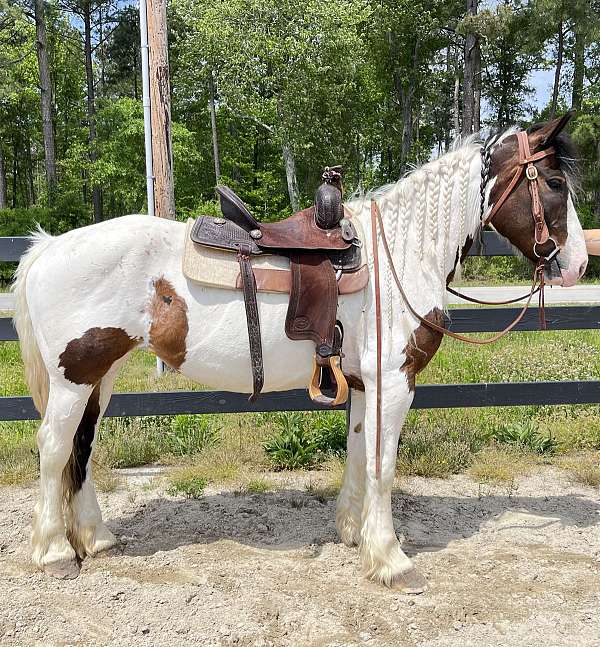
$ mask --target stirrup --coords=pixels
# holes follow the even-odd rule
[[[349,391],[347,382],[341,370],[340,365],[341,360],[339,355],[334,355],[327,358],[329,366],[328,367],[331,371],[337,385],[337,392],[334,398],[331,398],[322,394],[320,386],[321,371],[322,367],[317,364],[316,355],[313,359],[313,374],[308,389],[311,400],[319,404],[334,407],[342,404],[347,401]]]

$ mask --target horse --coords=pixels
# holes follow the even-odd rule
[[[515,127],[484,141],[475,135],[394,183],[348,201],[345,205],[361,225],[371,280],[361,292],[339,296],[338,317],[345,330],[343,370],[352,388],[346,465],[335,516],[340,539],[348,546],[358,546],[362,567],[368,579],[407,593],[422,593],[427,583],[401,548],[392,523],[391,497],[399,436],[414,395],[416,374],[426,366],[441,343],[446,288],[496,204],[492,227],[534,264],[542,257],[546,282],[571,286],[583,275],[588,261],[584,239],[573,201],[574,148],[564,130],[569,115],[520,131]],[[16,299],[15,321],[30,392],[42,419],[37,436],[40,464],[39,496],[33,515],[31,539],[33,563],[42,571],[57,578],[75,578],[82,560],[114,547],[117,539],[104,523],[95,492],[90,461],[99,424],[109,402],[117,373],[134,349],[144,347],[189,378],[220,389],[250,393],[252,386],[242,292],[201,286],[185,278],[181,269],[185,225],[180,222],[131,214],[54,236],[38,230],[18,267],[12,289]],[[313,347],[310,341],[290,341],[284,333],[288,296],[261,292],[259,298],[266,392],[305,387],[311,375]],[[533,175],[549,236],[545,242],[538,238],[532,212],[533,190],[521,172],[523,137],[533,160],[527,163],[527,180]],[[391,256],[381,257],[378,295],[373,280],[375,252],[384,240]],[[380,360],[375,337],[377,299],[380,307]],[[380,229],[369,226],[374,204],[380,216]],[[403,285],[403,295],[395,288],[394,273]],[[379,426],[381,447],[376,441],[375,426]]]

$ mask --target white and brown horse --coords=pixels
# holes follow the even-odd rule
[[[40,492],[33,520],[32,542],[34,563],[56,577],[75,577],[79,571],[79,560],[115,545],[115,537],[104,524],[92,480],[90,458],[100,420],[108,404],[118,370],[135,347],[147,348],[188,377],[220,389],[249,392],[252,387],[244,303],[240,292],[203,287],[185,279],[181,270],[185,226],[179,222],[133,214],[53,237],[41,232],[32,237],[32,245],[20,262],[13,290],[16,296],[16,321],[28,383],[42,420],[37,439],[40,456]],[[340,297],[338,316],[344,327],[344,373],[354,377],[347,464],[337,509],[337,526],[342,540],[349,546],[358,545],[366,575],[371,579],[408,592],[421,592],[425,583],[402,550],[395,533],[391,510],[391,495],[399,435],[413,398],[415,374],[426,365],[440,344],[441,335],[416,320],[395,288],[386,258],[380,257],[381,277],[382,350],[381,473],[376,477],[375,437],[376,393],[375,295],[373,281],[360,293]],[[413,308],[426,319],[441,322],[446,285],[480,229],[482,220],[506,189],[518,164],[517,133],[512,129],[486,147],[473,139],[394,184],[346,205],[361,222],[371,273],[370,204],[375,199],[397,271]],[[572,286],[585,270],[587,258],[582,231],[571,199],[568,169],[571,157],[569,140],[561,131],[567,119],[545,123],[527,134],[532,153],[552,147],[553,153],[537,161],[539,191],[549,231],[561,251],[548,268],[548,281]],[[263,293],[258,295],[265,371],[265,392],[305,387],[311,375],[313,343],[288,340],[284,332],[287,296]],[[526,256],[535,261],[531,198],[525,180],[515,186],[494,218],[493,226]]]

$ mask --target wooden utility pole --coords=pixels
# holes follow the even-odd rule
[[[152,145],[152,158],[153,162],[155,215],[173,219],[175,215],[172,145],[170,85],[168,56],[166,0],[147,0],[147,14],[149,57]]]

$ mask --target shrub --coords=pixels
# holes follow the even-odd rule
[[[276,469],[294,469],[314,467],[330,456],[340,456],[344,454],[346,443],[346,431],[345,418],[343,414],[325,412],[314,414],[309,414],[298,412],[282,412],[274,415],[271,419],[277,429],[262,446],[268,455],[271,462]]]
[[[192,469],[190,470],[182,469],[171,476],[171,483],[167,491],[168,494],[175,496],[182,494],[187,498],[197,499],[201,498],[208,483],[207,479],[199,475]]]
[[[531,421],[523,421],[501,426],[492,431],[490,438],[501,444],[512,445],[540,454],[553,454],[556,450],[558,443],[553,437],[540,433]]]

